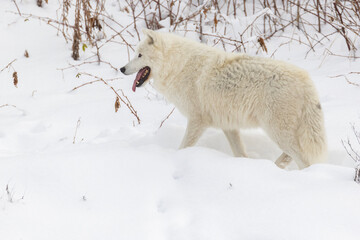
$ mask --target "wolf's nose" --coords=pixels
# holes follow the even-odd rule
[[[120,70],[123,74],[124,73],[126,69],[124,68],[126,67],[122,67],[121,69],[120,67]]]

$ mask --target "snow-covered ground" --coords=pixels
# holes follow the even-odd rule
[[[140,126],[124,105],[115,113],[114,108],[115,96],[108,87],[98,82],[71,92],[74,87],[92,79],[85,76],[76,77],[77,71],[73,69],[64,71],[58,70],[73,62],[71,58],[71,43],[66,43],[53,27],[32,18],[26,20],[13,13],[17,11],[12,1],[0,1],[0,70],[13,60],[17,59],[12,65],[18,73],[19,82],[17,89],[12,83],[12,68],[0,72],[0,105],[11,104],[0,108],[0,240],[72,240],[125,239],[222,240],[249,239],[260,240],[359,239],[360,220],[360,186],[353,181],[353,162],[346,153],[340,141],[352,135],[350,123],[360,124],[360,88],[349,84],[342,78],[329,77],[360,70],[360,62],[344,58],[324,56],[321,48],[304,59],[307,48],[294,42],[276,51],[275,58],[291,62],[309,71],[318,89],[325,117],[329,149],[328,163],[315,165],[303,170],[280,170],[273,162],[281,152],[261,130],[244,130],[244,141],[252,159],[234,158],[222,131],[209,129],[195,147],[177,151],[186,125],[186,120],[177,110],[159,127],[173,107],[148,86],[133,93],[131,87],[134,76],[125,77],[106,65],[85,65],[80,70],[110,78],[117,77],[122,79],[110,83],[117,89],[122,88],[141,118]],[[17,1],[22,13],[55,17],[57,1],[38,9],[34,1]],[[125,47],[118,44],[111,44],[101,54],[115,66],[121,67],[128,61]],[[274,41],[267,45],[270,53],[280,45]],[[340,44],[332,48],[346,52],[346,47]],[[82,53],[82,60],[91,55],[88,49]],[[26,49],[30,58],[23,57]]]

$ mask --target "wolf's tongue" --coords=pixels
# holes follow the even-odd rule
[[[132,90],[134,93],[136,90],[136,83],[138,80],[138,75],[137,75],[133,83]]]
[[[132,88],[133,92],[135,92],[136,91],[136,87],[137,83],[141,78],[142,74],[144,70],[142,72],[142,68],[141,71],[140,69],[136,76],[135,80],[134,80]]]

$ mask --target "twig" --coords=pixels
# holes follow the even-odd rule
[[[330,78],[333,78],[344,77],[346,81],[350,84],[355,86],[360,87],[360,84],[352,82],[347,78],[347,75],[354,74],[360,74],[360,72],[348,72],[350,73],[343,75],[345,74],[342,74],[334,76],[330,76]]]
[[[138,39],[140,42],[140,35],[138,31],[136,22],[137,22],[135,14],[136,6],[139,2],[138,1],[135,5],[134,2],[135,1],[130,1],[130,2],[127,0],[125,0],[128,5],[131,9],[133,18],[133,23],[134,23],[133,25],[135,30],[137,34]],[[145,13],[145,9],[144,7],[144,11]],[[160,12],[160,7],[159,10]]]
[[[84,86],[92,84],[96,82],[100,82],[100,80],[95,80],[93,81],[92,81],[85,83],[73,88],[70,92],[72,92]]]
[[[84,75],[92,77],[102,82],[110,88],[120,100],[122,102],[127,106],[130,111],[136,118],[138,122],[139,125],[141,122],[136,110],[135,110],[130,101],[121,89],[120,90],[122,94],[122,96],[120,96],[118,92],[106,81],[102,78],[85,72],[81,72],[83,73],[79,73],[79,76]],[[125,97],[125,101],[124,99]]]
[[[11,66],[12,68],[12,63],[13,63],[18,59],[15,59],[13,60],[4,67],[0,72],[0,73],[3,72],[3,71]]]
[[[16,0],[13,0],[14,3],[20,16],[22,15],[16,2]]]
[[[96,80],[88,82],[87,82],[78,86],[75,87],[71,90],[69,91],[72,92],[78,89],[87,85],[90,85],[97,82],[101,82],[101,80]],[[119,78],[108,79],[104,80],[108,82],[110,81],[114,81],[119,79],[123,79],[119,77]]]
[[[60,68],[56,69],[59,70],[63,71],[68,69],[75,68],[75,69],[80,66],[88,64],[99,63],[97,58],[97,60],[91,61],[86,61],[76,64],[67,63],[70,65],[68,67]],[[100,63],[103,63],[108,65],[113,69],[116,71],[117,71],[119,70],[115,67],[109,62],[102,60],[100,60]],[[95,57],[93,56],[97,56],[96,54],[89,58]]]
[[[10,104],[2,104],[4,105],[0,105],[0,108],[9,107],[15,108],[17,110],[21,112],[22,112],[23,115],[26,115],[26,111],[21,109],[14,105]]]
[[[349,156],[356,162],[360,161],[360,156],[353,148],[351,144],[349,139],[348,138],[346,142],[342,140],[341,139],[342,144],[346,151]]]
[[[171,111],[166,117],[163,121],[162,119],[161,125],[160,123],[159,130],[163,125],[164,123],[170,116],[174,111],[175,110],[175,106]]]
[[[342,24],[341,30],[343,34],[342,34],[345,39],[349,52],[351,50],[350,43],[350,42],[347,36],[346,37],[345,27],[344,29],[344,24],[343,20],[342,15],[339,11],[337,5],[338,1],[336,1],[333,3],[335,11],[338,16],[340,20],[341,26]]]
[[[81,118],[79,118],[76,125],[75,133],[73,139],[73,143],[74,145],[76,141],[76,137],[78,129],[80,126],[81,122]]]
[[[346,142],[343,140],[341,140],[343,146],[349,156],[354,160],[355,164],[355,172],[354,181],[358,183],[360,183],[360,154],[353,148],[349,139],[349,137]],[[360,146],[360,133],[357,131],[356,130],[354,125],[352,123],[352,129],[356,139]]]
[[[7,107],[11,107],[18,108],[14,105],[10,104],[3,104],[5,105],[0,105],[0,108]]]

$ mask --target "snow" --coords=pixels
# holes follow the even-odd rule
[[[251,159],[232,157],[230,148],[221,131],[210,128],[195,147],[177,150],[185,130],[187,120],[176,110],[159,129],[159,125],[174,108],[148,85],[132,93],[131,88],[133,76],[124,76],[105,65],[94,64],[64,71],[58,70],[73,62],[71,58],[71,43],[66,43],[57,30],[36,19],[30,18],[26,21],[14,13],[16,9],[12,1],[0,1],[0,70],[13,60],[17,59],[12,65],[19,74],[18,89],[13,86],[11,69],[0,72],[0,105],[7,104],[15,105],[0,108],[0,240],[30,240],[165,239],[178,240],[182,239],[207,240],[264,239],[271,240],[288,239],[297,240],[320,239],[333,240],[341,239],[352,240],[359,239],[360,186],[353,181],[354,172],[353,163],[340,142],[352,136],[351,123],[359,123],[360,111],[360,89],[341,78],[329,78],[337,75],[359,70],[359,61],[324,55],[325,46],[321,46],[305,59],[306,47],[293,43],[278,49],[273,57],[291,62],[308,70],[318,89],[325,117],[329,149],[329,163],[315,165],[300,171],[293,165],[290,171],[278,169],[273,162],[281,153],[275,144],[259,129],[243,131],[244,140]],[[118,77],[122,79],[109,83],[117,89],[122,88],[141,118],[140,126],[124,105],[115,113],[114,109],[115,95],[105,84],[97,83],[71,91],[75,87],[93,79],[83,75],[76,79],[77,72],[87,72],[108,78]],[[128,60],[125,46],[110,43],[101,55],[115,66],[122,67]],[[58,7],[55,1],[39,9],[33,1],[17,1],[22,13],[54,17]],[[268,43],[269,57],[277,48],[279,41]],[[333,43],[333,50],[346,52],[340,40]],[[91,55],[90,50],[81,53],[82,60]],[[29,59],[23,56],[25,49],[30,53]],[[77,121],[80,122],[73,144]]]

